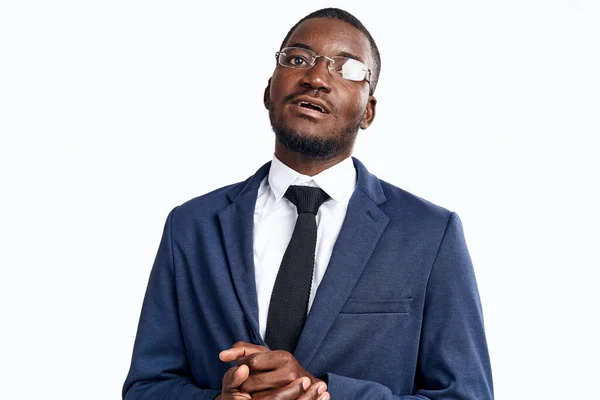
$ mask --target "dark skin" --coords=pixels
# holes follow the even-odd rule
[[[366,129],[374,120],[377,100],[369,92],[369,85],[367,81],[358,82],[345,80],[334,72],[329,73],[327,59],[319,58],[314,66],[309,70],[294,69],[277,66],[265,89],[264,102],[272,117],[272,123],[283,125],[297,134],[307,138],[333,138],[341,140],[344,144],[340,150],[326,157],[315,158],[289,150],[277,139],[275,145],[275,156],[289,167],[304,175],[313,176],[344,160],[351,155],[359,128]],[[223,378],[222,394],[217,399],[224,400],[259,399],[294,400],[329,400],[330,396],[326,391],[326,384],[312,375],[302,367],[291,353],[239,341],[233,347],[222,352],[219,357],[224,362],[237,362],[236,366],[229,369]],[[295,30],[284,47],[306,47],[321,55],[330,57],[350,54],[365,64],[368,68],[373,69],[373,63],[369,41],[358,29],[345,22],[332,19],[316,18],[304,21]],[[301,108],[294,100],[298,96],[319,101],[327,111],[322,113]]]
[[[300,70],[277,66],[265,90],[264,103],[278,121],[308,137],[323,137],[339,135],[339,131],[350,124],[363,129],[368,128],[374,120],[377,102],[374,96],[369,95],[369,83],[349,81],[327,71],[328,60],[319,57],[314,67],[308,70]],[[369,68],[373,69],[370,43],[361,31],[346,22],[332,19],[316,18],[302,22],[290,37],[285,46],[308,47],[319,55],[332,56],[352,54]],[[275,144],[275,154],[278,159],[291,168],[304,175],[313,176],[351,156],[357,132],[349,140],[344,149],[338,153],[326,158],[312,158],[286,149],[278,140]],[[304,92],[309,96],[319,97],[327,104],[331,105],[329,113],[324,115],[310,114],[296,105],[284,101],[287,95]]]
[[[237,362],[237,366],[230,368],[223,377],[222,394],[216,399],[225,400],[258,399],[263,400],[269,399],[286,400],[329,400],[330,396],[326,391],[327,385],[304,370],[292,355],[285,351],[272,351],[266,347],[243,342],[236,342],[232,347],[220,353],[219,358],[224,362]]]

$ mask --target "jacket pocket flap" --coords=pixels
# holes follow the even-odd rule
[[[388,300],[377,300],[357,299],[349,298],[340,312],[342,314],[366,314],[389,313],[400,313],[409,314],[413,300],[412,298]]]

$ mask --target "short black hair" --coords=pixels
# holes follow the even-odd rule
[[[287,34],[282,43],[280,49],[282,49],[299,24],[309,19],[320,18],[327,18],[340,20],[350,24],[362,32],[367,38],[370,44],[372,58],[374,62],[370,85],[370,96],[374,93],[378,80],[381,68],[381,60],[379,51],[374,39],[364,25],[355,17],[346,11],[336,8],[324,8],[311,13],[300,20],[293,26]]]

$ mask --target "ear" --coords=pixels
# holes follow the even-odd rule
[[[270,90],[271,78],[269,78],[268,83],[264,91],[263,102],[266,109],[269,109],[270,107]]]
[[[374,119],[376,114],[376,107],[377,101],[374,96],[369,96],[367,106],[364,114],[359,126],[362,130],[366,129],[370,126]]]

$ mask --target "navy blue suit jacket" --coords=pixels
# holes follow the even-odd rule
[[[481,307],[474,273],[458,216],[376,178],[355,158],[357,185],[349,203],[347,214],[294,355],[300,364],[315,376],[326,377],[332,399],[470,399],[485,400],[493,398],[492,380]],[[221,363],[217,354],[239,340],[267,346],[259,334],[257,298],[254,277],[253,252],[253,214],[259,186],[271,167],[269,162],[246,181],[219,189],[177,207],[169,214],[145,295],[130,370],[122,390],[125,399],[212,399],[219,394],[223,375],[233,364]]]

